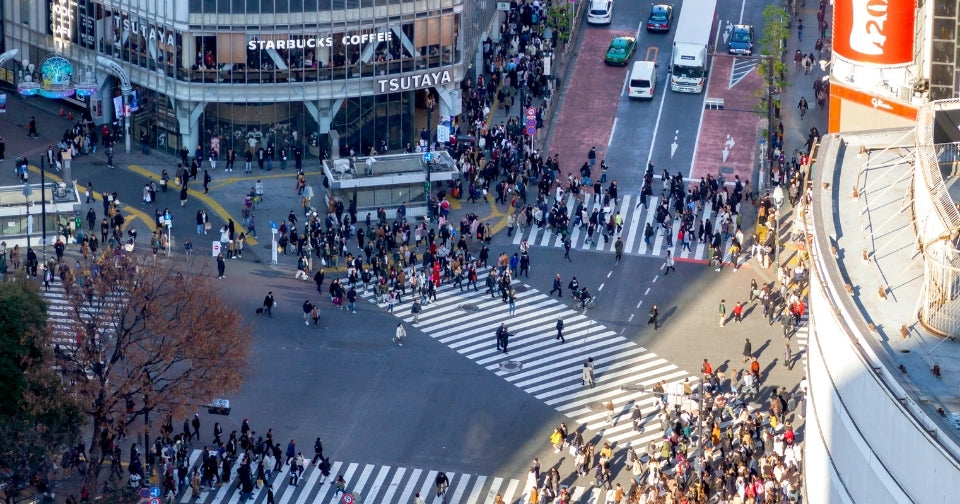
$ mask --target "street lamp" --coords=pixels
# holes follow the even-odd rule
[[[777,211],[775,218],[775,232],[774,236],[775,258],[775,262],[778,273],[780,267],[779,256],[780,248],[779,241],[780,209],[784,200],[782,185],[777,185],[774,190],[773,195],[773,201]]]

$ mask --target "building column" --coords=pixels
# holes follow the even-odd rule
[[[181,136],[182,145],[191,151],[199,145],[199,118],[204,109],[204,102],[199,102],[177,101],[175,105],[176,116]]]
[[[462,114],[462,95],[459,87],[459,83],[449,83],[434,87],[434,89],[439,97],[439,118],[437,124],[438,128],[436,134],[437,140],[446,143],[454,130],[453,118]],[[445,127],[447,131],[440,131],[444,129]]]
[[[333,117],[337,114],[345,99],[340,98],[335,100],[328,100],[306,101],[304,103],[307,110],[318,125],[318,134],[326,134],[330,132],[331,125]]]
[[[191,69],[195,63],[197,54],[196,41],[195,36],[185,33],[181,37],[182,44],[181,51],[181,66],[186,69]]]

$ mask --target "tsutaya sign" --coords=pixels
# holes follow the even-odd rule
[[[268,40],[251,40],[246,44],[249,50],[295,49],[332,47],[335,39],[343,45],[359,45],[370,43],[388,42],[392,40],[394,34],[390,31],[382,32],[345,34],[336,39],[332,34],[324,37],[315,37]]]
[[[443,70],[441,71],[432,71],[413,75],[379,79],[376,80],[376,90],[381,93],[413,90],[432,87],[452,82],[452,78],[449,70]]]

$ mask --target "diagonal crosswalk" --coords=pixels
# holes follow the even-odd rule
[[[697,380],[684,370],[591,319],[573,306],[572,300],[551,297],[529,286],[519,286],[515,283],[517,299],[515,313],[510,316],[508,304],[482,290],[462,292],[451,284],[443,284],[438,290],[437,301],[424,306],[414,327],[570,418],[578,424],[603,433],[604,439],[612,443],[644,446],[662,437],[654,428],[642,432],[634,429],[631,419],[631,408],[638,404],[648,420],[656,413],[654,404],[659,398],[650,393],[654,384],[664,380],[668,390],[678,390],[683,380]],[[595,388],[585,387],[581,382],[583,365],[589,356],[594,360],[596,383]],[[510,334],[507,354],[496,349],[496,331],[501,323],[506,323]],[[414,318],[409,308],[411,301],[405,301],[392,314],[411,324]],[[611,426],[603,403],[613,401],[615,421]],[[557,340],[556,321],[563,319],[565,344]],[[668,394],[672,401],[683,401],[682,395]],[[368,300],[373,301],[371,294],[366,294]]]
[[[235,466],[232,470],[230,482],[211,488],[204,488],[197,494],[186,484],[182,486],[173,502],[181,504],[265,504],[267,500],[267,487],[273,487],[276,504],[334,504],[345,501],[333,482],[337,475],[343,475],[346,482],[346,492],[359,504],[407,504],[413,502],[416,494],[420,494],[426,504],[485,504],[493,501],[499,494],[505,503],[529,503],[529,489],[524,488],[525,480],[466,473],[445,472],[450,483],[444,496],[437,498],[435,483],[438,470],[336,461],[331,463],[330,476],[323,478],[320,470],[311,464],[307,466],[297,485],[292,485],[289,477],[290,465],[284,465],[280,472],[267,479],[263,488],[255,488],[250,496],[243,494]],[[608,490],[591,486],[567,486],[573,502],[603,503]],[[192,469],[200,462],[201,450],[193,450],[188,457],[188,464]],[[251,463],[255,475],[257,462]]]
[[[689,248],[684,247],[675,239],[681,227],[680,219],[674,219],[669,242],[662,229],[657,229],[654,213],[662,198],[656,196],[648,197],[648,206],[642,206],[639,195],[623,195],[615,206],[603,206],[601,198],[592,193],[585,193],[584,198],[584,206],[590,214],[595,209],[603,209],[607,217],[619,211],[623,219],[623,228],[619,235],[624,240],[624,255],[663,256],[667,250],[671,250],[677,259],[706,260],[709,252],[708,244],[691,240]],[[560,233],[551,231],[547,226],[539,227],[535,224],[529,224],[523,229],[518,229],[511,240],[514,245],[520,245],[523,240],[527,240],[528,245],[533,246],[561,248],[563,244]],[[594,235],[594,240],[590,241],[585,226],[575,226],[568,232],[573,250],[614,252],[616,234],[605,241],[599,230]],[[716,219],[717,214],[712,208],[711,203],[707,202],[694,220],[696,224],[707,219]],[[575,198],[567,197],[565,204],[573,224],[577,204]],[[649,245],[644,240],[644,230],[648,222],[657,230]]]

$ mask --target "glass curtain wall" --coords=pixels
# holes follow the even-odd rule
[[[128,64],[140,107],[131,119],[134,141],[145,132],[151,147],[174,152],[180,148],[180,136],[190,133],[176,116],[202,103],[197,133],[204,150],[218,144],[222,155],[232,146],[241,160],[247,148],[301,146],[305,156],[319,155],[326,144],[326,131],[335,129],[340,135],[340,146],[351,145],[357,153],[368,153],[370,149],[396,151],[413,142],[425,119],[422,85],[386,91],[373,85],[374,78],[396,75],[417,76],[442,68],[452,70],[451,66],[464,61],[464,49],[476,47],[478,15],[496,9],[494,0],[188,0],[189,26],[184,30],[184,15],[160,0],[3,0],[12,10],[10,17],[24,21],[14,25],[21,55],[36,63],[53,48],[51,19],[66,8],[71,10],[69,30],[56,29],[66,41],[63,53],[76,64],[99,53]],[[244,86],[258,86],[256,97],[223,103],[222,96],[243,95]],[[470,17],[470,41],[460,39],[466,16]],[[110,95],[96,108],[109,106]],[[178,95],[178,104],[168,97]],[[192,152],[198,146],[185,145]]]

